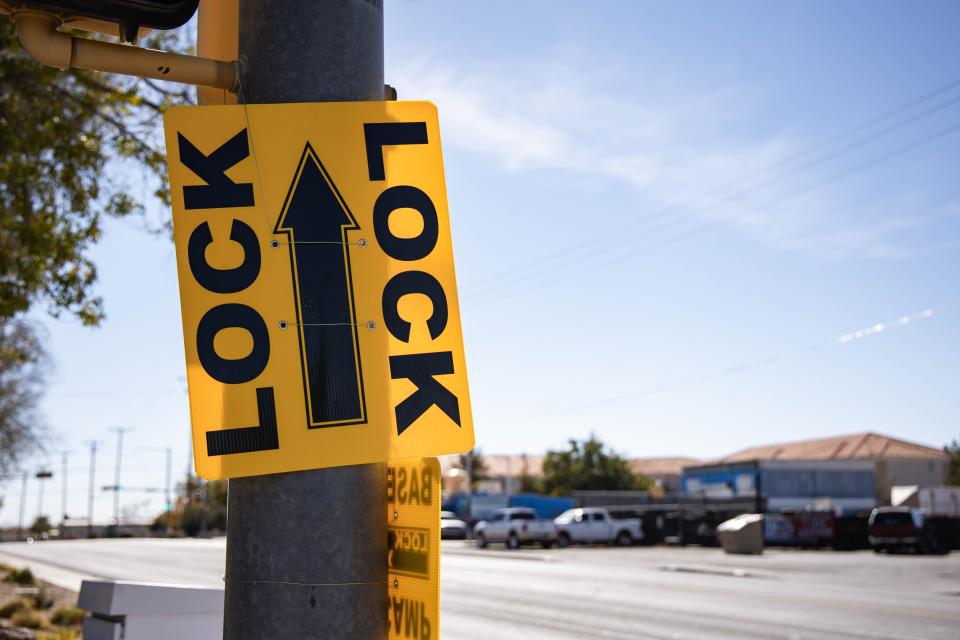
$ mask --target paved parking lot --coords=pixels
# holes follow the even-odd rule
[[[869,552],[771,550],[760,556],[728,556],[720,550],[694,547],[574,548],[563,550],[482,551],[463,545],[448,545],[444,558],[442,588],[445,639],[451,640],[495,637],[546,638],[882,638],[901,639],[960,638],[960,556],[879,556]]]
[[[867,552],[769,550],[761,556],[727,556],[720,549],[653,547],[616,548],[578,547],[560,550],[524,549],[512,552],[497,546],[481,551],[466,542],[444,542],[441,567],[441,627],[444,640],[504,638],[531,640],[559,638],[742,639],[951,639],[960,638],[960,556],[880,556]],[[195,584],[219,584],[223,569],[224,545],[222,540],[109,540],[0,545],[0,561],[16,564],[33,564],[39,574],[78,584],[82,576]]]

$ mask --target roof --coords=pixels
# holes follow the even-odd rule
[[[647,476],[678,475],[682,474],[683,468],[700,463],[698,459],[686,457],[663,457],[659,458],[636,458],[629,460],[629,468],[635,473]]]
[[[742,450],[718,459],[714,463],[732,463],[759,460],[817,460],[915,458],[944,458],[946,454],[942,450],[870,432],[754,447]]]
[[[482,457],[487,469],[487,475],[494,478],[503,477],[518,477],[523,473],[525,468],[528,475],[535,477],[542,477],[542,466],[546,455],[500,455],[483,453]],[[635,473],[652,476],[675,474],[680,475],[684,467],[699,463],[698,459],[686,457],[664,457],[660,458],[635,458],[628,461],[630,469]],[[459,455],[449,455],[440,457],[441,468],[446,475],[450,469],[459,467]]]
[[[482,453],[481,456],[486,467],[487,475],[494,478],[501,477],[519,477],[525,470],[528,475],[538,477],[542,475],[542,467],[545,455],[503,455]],[[459,455],[440,456],[441,468],[445,475],[451,468],[459,468]]]

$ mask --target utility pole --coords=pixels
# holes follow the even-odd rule
[[[473,454],[473,449],[466,454],[466,478],[467,482],[466,489],[467,493],[466,506],[466,511],[469,536],[472,540],[473,523],[473,463],[474,459]]]
[[[207,538],[207,533],[209,509],[209,481],[199,478],[201,507],[200,516],[200,526],[198,534],[198,537],[203,538]]]
[[[37,517],[39,518],[43,513],[43,506],[44,488],[46,476],[43,476],[38,473],[36,477],[38,481],[38,498]]]
[[[154,452],[163,451],[165,455],[165,480],[163,494],[164,492],[164,514],[166,525],[166,532],[169,536],[172,532],[170,520],[172,505],[172,448],[168,446],[166,447],[141,447],[137,450]]]
[[[279,638],[381,640],[387,636],[386,463],[379,463],[229,480],[224,626],[224,640]],[[250,103],[271,103],[384,100],[383,0],[240,0],[239,45],[241,100]],[[324,140],[313,141],[322,157]],[[256,152],[257,130],[249,132]]]
[[[123,438],[124,433],[132,429],[128,427],[114,427],[109,430],[117,432],[117,444],[115,470],[114,497],[114,515],[113,522],[115,527],[119,528],[120,522],[120,495],[122,460]]]
[[[23,538],[23,530],[25,514],[26,498],[29,472],[23,471],[22,485],[18,526],[17,539],[19,540]]]
[[[61,529],[65,526],[68,515],[67,508],[68,482],[67,475],[69,450],[64,450],[61,452],[62,456],[62,508]]]
[[[98,440],[87,441],[90,446],[89,488],[88,499],[88,514],[87,537],[92,539],[94,536],[93,528],[94,510],[95,484],[95,473],[96,455]]]
[[[169,536],[172,532],[171,520],[172,504],[171,486],[172,478],[172,447],[165,447],[166,466],[165,489],[164,493],[165,499],[165,505],[164,507],[166,516],[165,520],[166,524],[166,532]]]

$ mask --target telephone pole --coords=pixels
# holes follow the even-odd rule
[[[69,451],[64,449],[61,453],[62,457],[62,491],[61,510],[62,514],[61,521],[61,529],[65,526],[68,515],[67,508],[68,483],[67,476]]]
[[[165,488],[164,493],[165,505],[164,509],[166,515],[165,519],[167,536],[172,534],[171,518],[172,508],[172,494],[171,490],[172,480],[172,451],[171,447],[165,447],[165,461],[166,465],[165,480]]]
[[[120,502],[121,480],[123,437],[124,433],[132,429],[128,427],[114,427],[109,430],[117,432],[117,446],[115,466],[114,501],[114,514],[113,523],[119,530],[120,520]]]
[[[163,451],[165,456],[165,479],[163,492],[164,494],[164,514],[166,525],[166,532],[168,536],[172,533],[172,529],[170,519],[172,508],[172,448],[168,446],[164,447],[139,447],[137,451],[143,451],[156,452]]]
[[[25,513],[27,488],[29,472],[25,471],[24,470],[22,480],[22,487],[21,494],[18,526],[17,539],[19,540],[23,538],[23,532]]]
[[[46,476],[41,475],[39,472],[36,475],[38,483],[38,495],[37,518],[43,515],[43,508],[44,488]]]
[[[93,528],[94,510],[95,484],[95,474],[96,454],[98,443],[96,440],[86,441],[90,446],[89,488],[88,499],[88,513],[87,538],[94,538]]]
[[[235,479],[229,481],[224,640],[242,640],[277,638],[381,640],[387,636],[386,463],[381,463]],[[384,100],[383,0],[240,0],[239,44],[241,100],[251,103],[271,103]],[[250,132],[256,154],[257,130]],[[324,140],[316,140],[319,152],[322,156]]]

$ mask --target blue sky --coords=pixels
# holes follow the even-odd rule
[[[386,7],[387,80],[406,99],[430,99],[439,106],[474,416],[479,446],[488,453],[537,453],[592,432],[629,456],[687,455],[705,458],[760,443],[870,430],[938,446],[960,435],[960,395],[956,391],[960,345],[960,189],[956,169],[960,162],[960,6],[952,2],[749,2],[461,3],[395,0]],[[172,243],[129,222],[112,222],[95,252],[108,318],[101,329],[89,330],[69,320],[43,319],[56,368],[43,408],[56,439],[50,450],[71,449],[68,511],[85,514],[89,439],[103,440],[96,485],[112,482],[115,438],[108,427],[129,426],[124,453],[124,484],[155,487],[163,483],[163,454],[149,447],[173,447],[175,477],[187,470],[188,424],[178,292]],[[159,498],[130,493],[122,501],[131,514],[158,510]],[[19,485],[8,485],[0,522],[16,521]],[[60,514],[60,477],[46,486],[45,512]],[[97,516],[107,518],[113,506],[109,494],[97,494]],[[30,462],[59,469],[59,457],[53,453]],[[25,509],[30,520],[38,502],[33,482]]]

